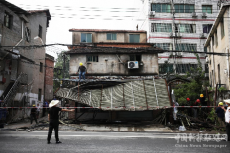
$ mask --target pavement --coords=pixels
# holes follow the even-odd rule
[[[57,145],[54,140],[54,135],[51,139],[51,144],[47,144],[47,131],[35,131],[31,132],[21,131],[0,131],[0,141],[1,153],[25,153],[38,152],[36,153],[45,152],[70,153],[74,152],[85,153],[112,153],[116,152],[123,153],[165,153],[165,152],[170,153],[195,153],[199,152],[206,153],[229,153],[230,146],[230,142],[222,141],[222,138],[216,138],[212,140],[208,138],[200,139],[198,137],[194,137],[194,139],[189,139],[181,136],[187,135],[183,133],[180,134],[164,132],[99,132],[77,131],[59,131],[59,138],[62,143]]]

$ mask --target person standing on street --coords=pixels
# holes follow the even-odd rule
[[[37,105],[37,109],[36,112],[37,110],[36,116],[37,114],[37,119],[39,119],[40,107],[38,103]]]
[[[50,142],[53,128],[55,132],[55,135],[56,143],[61,143],[63,142],[59,141],[58,133],[59,121],[59,111],[65,111],[70,112],[75,110],[73,109],[69,110],[60,108],[58,107],[57,106],[60,101],[58,100],[52,100],[50,104],[49,105],[50,109],[48,115],[49,126],[49,130],[48,134],[47,143],[49,144],[52,142]]]
[[[224,100],[224,101],[228,106],[226,110],[223,106],[222,108],[225,112],[225,117],[226,127],[226,131],[228,139],[227,141],[230,141],[230,99],[226,99],[228,100]]]
[[[218,121],[221,127],[224,127],[225,126],[224,122],[224,118],[225,114],[224,109],[221,107],[225,107],[223,106],[223,102],[219,102],[218,107],[216,109],[215,113],[216,113],[218,117]]]
[[[37,105],[34,104],[32,109],[31,110],[30,118],[31,122],[32,125],[33,121],[34,118],[35,121],[37,125],[36,111],[37,113],[36,109],[37,110],[35,106]]]
[[[81,79],[81,75],[84,80],[85,80],[86,67],[84,66],[82,62],[78,65],[80,65],[77,72],[79,72],[79,82]]]

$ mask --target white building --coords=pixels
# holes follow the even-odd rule
[[[183,52],[177,53],[169,53],[159,54],[159,70],[160,74],[170,71],[176,70],[176,73],[184,73],[190,69],[190,67],[196,67],[197,63],[196,56],[192,53],[184,53],[187,51],[197,51],[204,52],[204,54],[199,54],[200,58],[203,68],[208,74],[208,66],[206,63],[205,56],[206,48],[204,48],[204,44],[207,36],[211,28],[217,14],[218,10],[217,1],[205,0],[142,0],[141,13],[138,19],[144,19],[139,22],[138,25],[141,30],[147,30],[147,41],[150,43],[154,43],[157,47],[161,47],[165,50],[178,50]],[[167,70],[162,68],[162,64],[169,59],[170,64]]]

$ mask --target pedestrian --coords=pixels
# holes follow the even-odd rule
[[[218,107],[216,109],[215,113],[216,113],[218,117],[218,121],[221,127],[224,127],[225,126],[224,122],[224,118],[225,114],[223,107],[224,107],[223,104],[223,102],[219,102]]]
[[[200,102],[200,99],[197,99],[193,104],[193,106],[196,106],[192,108],[193,113],[193,117],[196,118],[197,118],[198,109],[197,106],[199,106]]]
[[[34,119],[37,125],[36,111],[37,110],[35,106],[37,105],[34,104],[32,109],[31,110],[30,118],[31,122],[32,125],[33,121]]]
[[[85,81],[85,74],[87,70],[85,66],[84,66],[82,62],[78,65],[80,65],[78,69],[77,74],[79,71],[79,82],[81,80],[81,76]]]
[[[192,115],[192,111],[190,107],[188,107],[187,110],[187,115],[190,116]],[[191,103],[190,98],[186,98],[187,104],[186,102],[186,106],[191,106]]]
[[[37,110],[36,114],[38,120],[39,119],[40,107],[38,103],[37,105],[37,109],[36,112]]]
[[[48,115],[49,126],[49,130],[48,135],[47,142],[48,144],[52,143],[50,142],[53,129],[54,129],[55,133],[56,144],[57,143],[61,143],[63,142],[59,141],[58,133],[59,121],[59,111],[65,111],[69,112],[74,111],[74,109],[68,110],[69,109],[64,109],[57,107],[57,106],[60,101],[58,100],[52,100],[50,104],[49,105],[50,109]]]
[[[175,107],[180,105],[175,101],[174,102],[174,107],[173,116],[174,120],[177,120],[177,115],[178,109],[179,108]]]
[[[230,141],[230,99],[226,99],[228,100],[224,100],[224,101],[228,106],[226,110],[223,106],[222,108],[225,112],[225,117],[226,127],[226,131],[228,140],[226,141]]]

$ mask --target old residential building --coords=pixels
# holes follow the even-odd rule
[[[230,19],[229,21],[230,15],[229,16],[230,10],[230,3],[229,2],[223,4],[212,27],[209,34],[206,42],[204,46],[208,48],[208,52],[213,53],[227,53],[224,55],[208,55],[207,60],[207,62],[209,66],[209,75],[210,85],[215,88],[220,88],[218,87],[223,86],[227,88],[227,90],[230,90],[229,81],[229,58],[230,30]]]
[[[72,32],[72,45],[81,45],[76,47],[69,47],[70,51],[67,53],[70,54],[70,75],[76,75],[80,61],[87,67],[87,75],[98,76],[120,76],[124,75],[129,76],[155,75],[158,74],[158,59],[156,50],[160,49],[153,48],[153,44],[146,43],[146,31],[117,30],[78,29],[71,29],[68,31]],[[134,67],[130,66],[130,61],[134,62]]]
[[[0,97],[2,101],[3,99],[5,105],[10,106],[29,106],[33,104],[37,104],[42,105],[44,97],[45,59],[45,47],[25,47],[27,46],[42,45],[46,43],[46,32],[49,25],[51,18],[49,10],[41,10],[27,11],[20,8],[4,0],[0,2],[0,37],[1,35],[0,44],[0,53],[1,57],[0,62]],[[11,47],[4,47],[9,46]]]
[[[44,100],[48,100],[49,101],[53,99],[53,82],[54,66],[54,57],[48,54],[46,54],[45,63],[45,81],[44,86],[45,84],[44,90],[45,92],[44,97],[45,95]]]
[[[165,69],[161,68],[165,61],[169,60],[170,63],[167,71],[172,72],[176,69],[176,73],[182,74],[190,70],[190,67],[196,67],[197,63],[197,60],[193,53],[186,53],[186,51],[195,51],[206,52],[204,45],[206,38],[211,28],[217,13],[217,1],[203,0],[142,0],[141,13],[139,17],[140,19],[144,19],[143,21],[138,23],[139,28],[147,31],[147,39],[149,43],[154,43],[158,47],[160,47],[165,50],[169,50],[168,53],[159,54],[159,70],[161,74],[166,73]],[[203,68],[207,73],[208,68],[205,62],[205,54],[200,54],[200,58],[202,63]],[[170,49],[171,50],[183,51],[179,53],[170,53]]]

